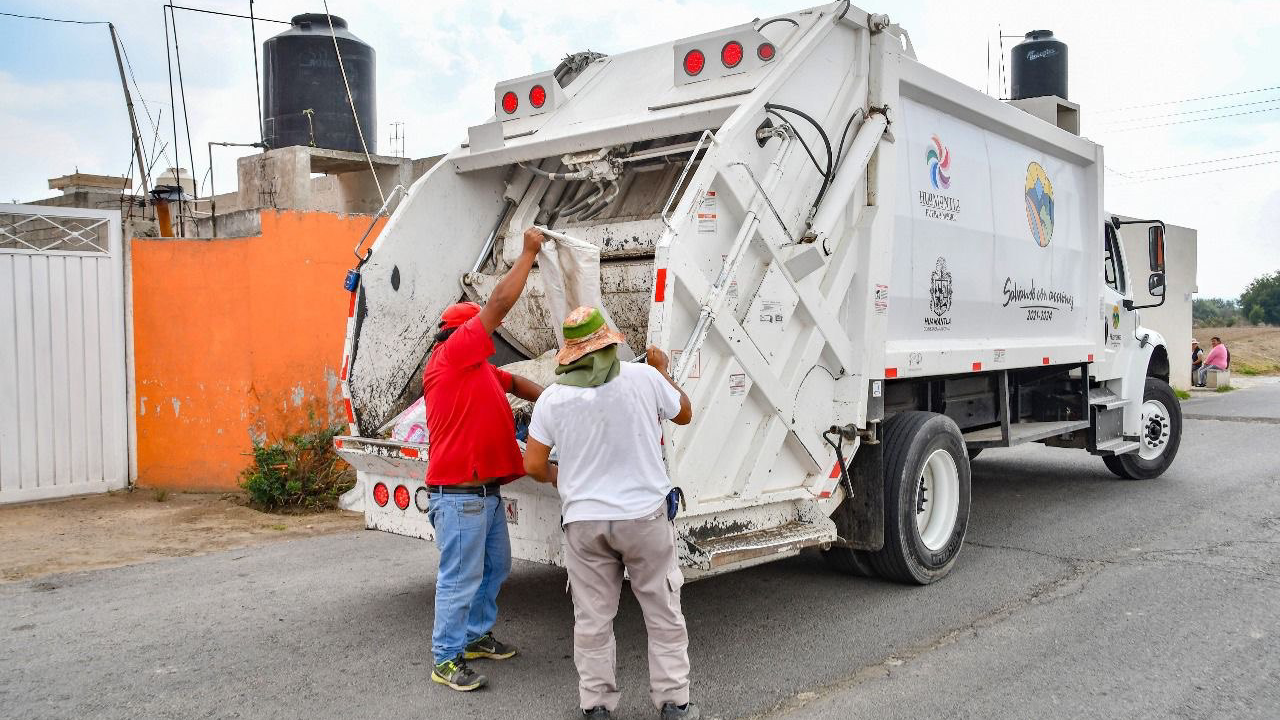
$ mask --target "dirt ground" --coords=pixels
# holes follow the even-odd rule
[[[1228,347],[1231,356],[1233,376],[1238,373],[1271,375],[1280,373],[1280,327],[1235,326],[1237,327],[1206,327],[1194,328],[1193,334],[1206,352],[1210,349],[1209,337],[1219,336]]]
[[[278,515],[262,513],[243,505],[238,495],[169,493],[159,500],[156,492],[144,489],[69,499],[0,507],[0,582],[29,579],[60,572],[112,567],[169,557],[187,556],[287,539],[293,539],[363,528],[362,514],[340,511],[303,515]]]

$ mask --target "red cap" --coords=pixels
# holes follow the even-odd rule
[[[472,302],[464,302],[454,304],[448,307],[442,314],[439,326],[440,329],[450,329],[460,327],[468,320],[476,316],[482,308],[479,304]]]

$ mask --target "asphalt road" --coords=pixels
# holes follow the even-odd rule
[[[696,698],[712,718],[1276,718],[1280,709],[1280,385],[1187,401],[1184,411],[1201,419],[1188,420],[1179,459],[1163,478],[1145,483],[1114,480],[1098,460],[1077,451],[1032,446],[984,453],[976,462],[970,532],[957,569],[942,582],[922,589],[836,575],[811,555],[685,586],[684,607],[689,622]],[[493,686],[468,696],[427,682],[435,551],[429,544],[370,531],[0,585],[0,716],[8,718],[570,718],[577,698],[571,653],[571,611],[562,571],[519,562],[502,595],[498,634],[524,650],[515,660],[484,664]],[[619,622],[619,659],[625,696],[620,717],[654,717],[647,703],[642,625],[634,601],[626,601]]]

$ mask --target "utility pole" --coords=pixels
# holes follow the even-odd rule
[[[134,149],[138,165],[142,187],[139,191],[139,196],[143,198],[143,203],[145,208],[147,195],[150,185],[147,170],[147,166],[143,152],[134,108],[128,86],[121,56],[120,46],[114,24],[108,23],[114,51],[128,113]]]

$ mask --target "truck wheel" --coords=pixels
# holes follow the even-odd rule
[[[885,487],[885,542],[882,550],[867,553],[870,564],[880,576],[895,581],[925,585],[940,579],[951,570],[964,539],[970,507],[970,465],[963,438],[957,424],[946,416],[930,412],[912,411],[892,416],[884,422],[883,472]]]
[[[1180,446],[1182,415],[1179,402],[1172,388],[1160,379],[1148,377],[1145,384],[1144,401],[1141,412],[1140,439],[1141,444],[1138,451],[1121,455],[1104,456],[1103,460],[1107,468],[1116,475],[1124,479],[1139,480],[1153,479],[1161,475],[1173,462]]]

